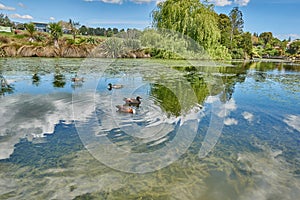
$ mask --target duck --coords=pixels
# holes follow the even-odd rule
[[[125,98],[123,99],[127,105],[130,105],[139,106],[139,104],[141,104],[140,98],[141,99],[143,99],[139,96],[135,97],[137,98]]]
[[[123,85],[119,84],[114,84],[114,85],[110,83],[108,85],[108,90],[117,89],[123,88]]]
[[[74,75],[76,76],[72,78],[72,82],[83,82],[84,80],[83,76],[82,78],[77,77],[77,75]]]
[[[40,79],[39,75],[36,73],[34,73],[32,77],[32,81],[34,82],[38,82]]]
[[[135,114],[135,109],[132,108],[132,107],[124,105],[117,105],[116,107],[118,108],[118,112],[129,113]]]

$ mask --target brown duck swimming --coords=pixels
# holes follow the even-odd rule
[[[124,105],[119,105],[115,106],[117,107],[119,112],[127,113],[131,113],[134,114],[135,112],[135,111],[132,107]]]
[[[117,89],[123,88],[123,85],[119,84],[114,84],[114,85],[110,83],[108,85],[108,90]]]
[[[139,96],[135,97],[137,98],[125,98],[123,99],[127,105],[139,106],[141,103],[140,99],[143,99]]]
[[[74,75],[76,76],[71,79],[73,83],[74,82],[83,82],[84,80],[83,76],[82,78],[77,77],[77,75]]]

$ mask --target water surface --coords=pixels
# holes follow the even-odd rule
[[[300,194],[300,65],[282,62],[241,62],[225,63],[146,60],[68,59],[17,58],[0,60],[0,73],[11,88],[1,87],[0,136],[0,199],[206,199],[210,200],[227,199],[297,199]],[[123,104],[123,97],[135,97],[140,95],[143,99],[135,114],[119,113],[114,106]],[[122,89],[107,90],[108,83],[125,85]],[[73,83],[71,79],[77,75],[84,78],[84,82]]]

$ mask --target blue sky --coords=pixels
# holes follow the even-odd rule
[[[125,28],[135,28],[142,29],[151,26],[151,18],[150,13],[156,6],[158,0],[0,0],[0,13],[7,14],[11,20],[22,22],[27,22],[31,21],[38,22],[56,22],[62,20],[68,21],[70,19],[80,22],[80,24],[92,27],[108,27]],[[234,6],[238,6],[243,13],[243,17],[245,22],[243,31],[247,31],[260,33],[270,31],[277,37],[281,39],[287,39],[290,35],[293,39],[300,38],[300,0],[208,0],[215,4],[215,12],[228,14]]]

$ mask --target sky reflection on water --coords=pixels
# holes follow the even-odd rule
[[[220,64],[213,76],[221,77],[224,84],[224,90],[214,85],[212,80],[203,81],[204,67],[187,68],[173,63],[169,64],[187,79],[195,92],[196,102],[184,104],[179,110],[174,102],[184,93],[173,94],[165,87],[151,84],[156,75],[149,76],[150,70],[139,67],[135,74],[131,72],[141,61],[121,60],[116,63],[118,68],[109,67],[102,77],[98,77],[93,68],[84,70],[83,75],[86,81],[75,86],[71,81],[81,65],[82,59],[9,59],[1,61],[0,72],[14,88],[12,93],[6,93],[1,97],[0,128],[0,199],[98,199],[134,199],[138,198],[167,199],[280,199],[297,199],[300,194],[300,66],[281,63],[233,63],[224,67]],[[153,172],[144,174],[132,174],[112,169],[95,159],[86,148],[74,122],[79,121],[89,122],[93,115],[97,116],[97,121],[103,129],[99,133],[121,148],[136,152],[153,152],[171,143],[175,136],[174,131],[182,116],[189,116],[197,120],[197,131],[188,149],[182,156],[165,167]],[[140,110],[140,115],[119,115],[114,106],[122,103],[122,97],[127,94],[133,96],[140,94],[144,97]],[[220,136],[209,138],[205,138],[213,113],[224,120],[224,126]],[[216,144],[211,152],[200,159],[198,154],[205,139]],[[117,83],[131,83],[123,90],[107,91],[108,82]],[[219,110],[212,111],[212,104],[217,101],[223,102],[225,111]],[[174,74],[164,74],[160,78],[164,77],[173,83],[181,76]],[[73,96],[95,84],[96,80],[96,91],[86,91],[85,96]],[[157,120],[144,118],[148,116],[156,116]],[[135,124],[136,133],[128,124]],[[157,134],[151,135],[151,126]],[[117,157],[109,157],[112,163]],[[33,77],[36,72],[40,78]],[[76,104],[75,114],[72,106]],[[99,63],[108,61],[98,60]],[[112,124],[110,119],[115,120]]]

